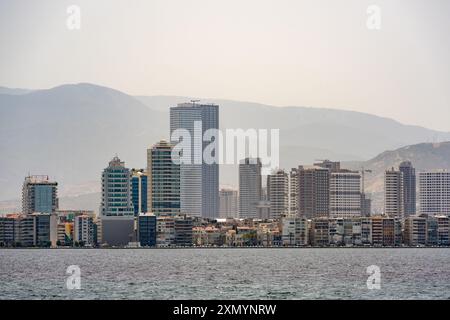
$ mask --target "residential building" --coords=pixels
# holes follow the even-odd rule
[[[125,167],[125,163],[116,156],[109,163],[108,167],[103,170],[102,177],[102,196],[100,208],[100,214],[102,235],[101,239],[104,244],[111,246],[124,246],[133,240],[134,234],[134,210],[132,202],[131,177],[131,173],[129,169]]]
[[[140,246],[145,247],[156,247],[157,231],[157,218],[155,215],[148,213],[145,214],[141,214],[137,217],[138,221],[137,226],[138,224],[138,239]]]
[[[403,173],[393,168],[385,172],[384,187],[384,208],[385,206],[384,214],[392,218],[396,218],[403,219],[404,215],[404,194]]]
[[[419,193],[420,209],[420,214],[425,214],[430,216],[435,215],[444,215],[448,217],[450,216],[450,172],[446,170],[436,170],[432,171],[421,172],[419,175],[419,183],[420,189]]]
[[[330,194],[330,169],[317,166],[299,166],[298,171],[298,183],[299,195],[298,199],[299,207],[299,215],[307,217],[309,219],[319,217],[328,217],[329,215],[330,204],[329,200]]]
[[[268,199],[270,202],[270,212],[271,218],[276,219],[280,217],[289,213],[289,178],[287,173],[283,170],[277,170],[271,174],[267,176],[267,185]]]
[[[416,176],[415,169],[410,161],[405,161],[399,164],[399,170],[402,174],[403,182],[403,189],[404,213],[405,217],[416,214]]]
[[[74,239],[73,237],[74,244],[77,243],[83,246],[95,246],[95,238],[94,221],[93,217],[86,215],[80,215],[75,217],[74,222]]]
[[[283,246],[304,246],[308,245],[308,222],[305,217],[291,216],[281,218],[282,230],[282,242]]]
[[[361,175],[358,171],[342,170],[337,171],[332,171],[330,174],[330,188],[329,186],[330,194],[330,217],[335,218],[343,218],[360,217],[362,212],[361,197]]]
[[[147,150],[147,167],[148,177],[147,200],[148,206],[155,215],[176,215],[180,213],[180,165],[173,160],[172,157],[173,145],[163,140],[162,140]]]
[[[257,205],[262,199],[262,189],[261,166],[261,162],[259,158],[246,158],[240,162],[239,167],[239,218],[255,218],[257,215]]]

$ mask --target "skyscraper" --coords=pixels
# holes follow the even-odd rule
[[[403,187],[404,197],[403,195],[404,203],[404,215],[407,216],[416,214],[416,178],[415,169],[412,165],[410,161],[403,161],[399,166],[399,171],[402,172],[403,182]]]
[[[299,215],[309,218],[324,217],[329,217],[329,204],[330,176],[330,169],[317,166],[299,166],[298,173],[298,185],[299,195],[298,199],[299,207]]]
[[[170,121],[171,143],[178,143],[172,136],[175,130],[179,129],[183,129],[189,133],[191,137],[190,150],[190,163],[180,163],[180,211],[185,214],[210,218],[218,217],[219,213],[219,163],[206,163],[202,157],[200,163],[198,163],[198,158],[203,152],[207,146],[211,144],[215,146],[214,151],[218,157],[219,141],[214,140],[213,142],[203,141],[204,134],[208,129],[219,129],[219,109],[218,105],[212,105],[199,104],[193,102],[189,103],[178,104],[178,106],[170,108]],[[186,153],[184,156],[188,157]]]
[[[108,167],[103,170],[102,177],[102,197],[100,209],[100,214],[102,233],[102,242],[112,246],[122,246],[126,245],[132,240],[134,233],[134,210],[132,202],[131,177],[131,173],[129,169],[125,167],[125,163],[116,156],[109,163]]]
[[[358,172],[346,170],[338,170],[330,173],[330,216],[334,218],[348,218],[361,216],[361,174]]]
[[[131,180],[132,190],[132,200],[134,211],[135,216],[137,216],[141,213],[147,213],[147,198],[148,180],[147,173],[142,169],[133,169],[131,172],[132,176]]]
[[[158,216],[161,215],[175,215],[180,213],[180,165],[172,161],[172,152],[174,146],[163,140],[156,144],[151,148],[147,150],[147,165],[148,179],[147,202],[153,213]]]
[[[419,190],[420,213],[430,215],[445,215],[450,217],[450,173],[446,170],[436,170],[432,171],[422,172],[419,175],[419,184],[420,192]]]
[[[240,161],[239,168],[239,218],[256,218],[257,214],[257,208],[258,203],[262,198],[261,162],[259,158],[253,159],[249,158]]]
[[[270,212],[271,218],[280,218],[281,216],[289,213],[289,181],[288,174],[283,170],[278,170],[267,176],[267,183],[268,199],[270,203]]]
[[[398,218],[402,219],[404,216],[404,194],[403,175],[401,171],[398,171],[393,168],[385,172],[384,187],[384,196],[385,214],[392,218]]]
[[[30,214],[35,212],[44,213],[53,213],[58,209],[57,186],[57,182],[50,181],[48,176],[42,175],[36,175],[32,176],[27,176],[23,184],[22,195],[22,212],[25,214]]]

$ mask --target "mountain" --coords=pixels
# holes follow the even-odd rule
[[[60,195],[69,195],[64,190],[89,181],[95,181],[97,191],[100,190],[100,171],[107,166],[108,162],[116,153],[131,167],[145,165],[146,148],[156,140],[167,136],[161,127],[165,115],[149,108],[134,98],[116,90],[89,84],[78,84],[76,85],[65,85],[47,90],[41,90],[22,95],[0,95],[0,149],[3,155],[0,159],[0,199],[12,199],[20,197],[22,181],[27,174],[47,174],[60,183]],[[86,192],[92,192],[93,187],[86,187]]]
[[[60,183],[59,192],[62,197],[74,198],[100,191],[100,173],[116,153],[130,167],[146,167],[146,149],[159,140],[169,138],[169,107],[192,99],[187,97],[156,96],[134,97],[113,89],[91,84],[81,83],[64,85],[45,90],[38,90],[18,95],[0,94],[0,149],[3,155],[0,159],[0,200],[20,198],[22,181],[27,174],[47,174]],[[450,140],[450,133],[435,131],[421,127],[404,125],[391,119],[350,111],[302,107],[277,107],[255,103],[203,98],[201,102],[212,102],[220,105],[220,128],[280,128],[280,166],[287,169],[303,163],[310,163],[319,158],[326,158],[345,161],[365,161],[384,151],[422,142]],[[238,177],[237,166],[221,166],[220,184],[237,186]]]
[[[32,92],[33,90],[17,88],[13,88],[1,87],[0,85],[0,94],[18,95],[26,94]]]
[[[384,174],[386,170],[393,167],[397,168],[400,163],[407,160],[411,161],[416,170],[416,174],[422,171],[437,169],[446,169],[450,170],[450,142],[443,142],[439,143],[423,143],[407,146],[394,150],[383,152],[377,156],[367,161],[361,162],[356,162],[344,163],[343,166],[353,169],[358,170],[363,167],[372,170],[372,173],[366,173],[366,191],[372,194],[373,202],[373,206],[377,211],[382,210],[384,193]]]

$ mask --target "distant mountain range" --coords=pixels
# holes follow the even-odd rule
[[[20,197],[22,181],[27,174],[47,174],[60,183],[60,195],[72,198],[100,191],[100,172],[116,153],[131,167],[146,167],[146,149],[159,140],[169,138],[169,107],[192,99],[192,97],[150,96],[134,97],[116,90],[91,84],[82,83],[65,85],[46,90],[29,90],[0,88],[0,167],[0,200],[15,199]],[[428,142],[450,141],[450,133],[431,130],[421,127],[402,124],[394,120],[357,112],[329,109],[302,107],[277,107],[255,103],[213,99],[200,99],[204,102],[220,104],[220,128],[280,128],[280,167],[288,169],[323,158],[346,161],[349,166],[356,167],[363,165],[374,170],[379,166],[381,171],[400,159],[385,150],[393,150],[415,162],[410,153],[402,146]],[[426,159],[433,154],[423,147],[424,153],[412,146],[408,148],[416,151],[417,168],[429,163],[429,167],[449,167],[450,158],[445,162],[444,146],[449,143],[443,143],[436,150],[435,158]],[[237,170],[235,166],[222,166],[220,181],[222,185],[237,185]],[[379,190],[374,173],[372,178],[368,176],[368,189]],[[443,152],[441,162],[437,161],[439,152]],[[421,144],[417,146],[433,146],[430,144]]]

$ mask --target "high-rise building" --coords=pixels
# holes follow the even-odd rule
[[[135,216],[137,216],[141,213],[146,213],[148,210],[147,202],[147,198],[148,180],[147,173],[142,169],[132,169],[131,173],[132,177],[131,179],[132,193],[132,200],[134,211]]]
[[[402,219],[404,216],[404,194],[403,173],[393,168],[385,172],[384,187],[384,199],[385,215],[386,215],[392,218],[398,218]]]
[[[259,158],[247,158],[240,161],[239,168],[239,218],[256,218],[257,212],[257,206],[260,200],[262,200],[262,189],[261,166],[261,162]]]
[[[134,238],[134,210],[132,202],[131,177],[130,169],[126,168],[124,163],[116,156],[109,163],[108,167],[103,170],[102,177],[102,196],[100,209],[100,213],[102,236],[102,242],[111,246],[125,246]]]
[[[219,105],[209,105],[193,102],[189,103],[178,104],[178,106],[170,108],[170,123],[171,143],[179,143],[173,135],[176,129],[181,129],[189,133],[191,138],[189,150],[184,150],[183,159],[191,160],[180,164],[180,209],[181,213],[193,216],[199,216],[207,218],[215,218],[219,216],[219,166],[218,162],[209,163],[205,162],[202,156],[205,149],[208,145],[214,152],[214,156],[218,159],[219,145],[219,141],[214,139],[213,141],[203,141],[204,134],[207,130],[214,129],[218,130],[219,126]]]
[[[405,218],[404,231],[404,241],[406,245],[413,246],[423,245],[424,247],[427,243],[427,232],[428,234],[427,225],[427,218],[419,216],[409,216]]]
[[[299,211],[299,196],[298,173],[298,169],[296,168],[292,168],[290,172],[290,176],[289,178],[290,182],[289,197],[289,213],[292,215],[298,215]]]
[[[229,189],[224,189],[226,188],[219,190],[219,207],[220,215],[219,213],[220,218],[237,218],[238,216],[238,192],[237,190]]]
[[[419,175],[419,191],[420,213],[430,215],[445,215],[450,217],[450,172],[443,170],[436,170],[432,171],[422,172]]]
[[[323,160],[320,162],[314,163],[314,166],[316,166],[328,169],[332,172],[340,171],[341,169],[340,162],[336,162],[328,160]]]
[[[162,140],[147,150],[147,164],[148,180],[147,201],[148,205],[151,209],[151,212],[158,216],[161,215],[176,215],[180,213],[180,165],[174,162],[172,158],[172,154],[173,146],[166,141]]]
[[[298,183],[299,195],[298,199],[299,207],[299,215],[309,218],[322,217],[329,217],[329,206],[330,169],[317,166],[299,166],[298,171]]]
[[[10,246],[14,245],[15,237],[15,221],[17,220],[12,217],[1,217],[0,215],[0,247],[3,247]]]
[[[330,174],[330,217],[335,218],[344,218],[357,217],[361,216],[361,175],[359,172],[346,170],[340,170],[338,171],[332,171]]]
[[[416,178],[415,169],[412,165],[410,161],[403,161],[399,166],[399,171],[402,172],[403,184],[403,188],[404,214],[405,216],[416,215]]]
[[[157,224],[157,217],[152,214],[147,213],[145,214],[140,214],[137,219],[138,219],[138,239],[140,246],[147,247],[152,247],[156,246]]]
[[[44,213],[53,213],[58,209],[57,186],[57,182],[50,181],[48,176],[39,176],[36,175],[32,176],[27,176],[23,184],[22,195],[22,214],[30,214],[35,212]]]
[[[267,183],[268,199],[270,202],[270,212],[271,218],[278,218],[289,213],[289,181],[288,174],[283,170],[277,170],[271,174],[267,176]]]

